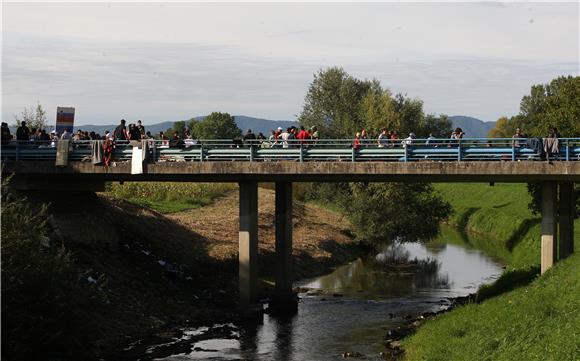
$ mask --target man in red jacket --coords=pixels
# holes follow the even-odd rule
[[[307,140],[308,140],[311,138],[309,132],[305,130],[304,126],[302,126],[301,125],[300,130],[296,136],[297,139],[299,139],[301,144],[305,144]]]

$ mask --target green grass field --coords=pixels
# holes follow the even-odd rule
[[[173,213],[181,211],[201,207],[210,204],[214,199],[219,197],[236,188],[236,184],[224,183],[197,183],[165,182],[127,182],[122,185],[118,183],[112,183],[108,186],[107,193],[114,197],[127,200],[134,203],[151,208],[162,213]]]
[[[544,275],[538,276],[540,257],[540,218],[527,209],[529,198],[525,185],[517,184],[496,184],[493,188],[486,184],[442,184],[435,187],[453,206],[456,212],[449,221],[458,228],[465,242],[503,260],[509,266],[503,276],[492,285],[480,288],[478,299],[481,303],[464,306],[442,315],[422,326],[415,335],[404,341],[407,360],[580,360],[580,257],[578,253],[559,263]],[[575,250],[580,246],[580,220],[575,221]]]

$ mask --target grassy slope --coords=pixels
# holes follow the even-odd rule
[[[483,302],[462,307],[441,316],[437,320],[428,322],[413,336],[404,343],[408,360],[471,360],[476,359],[499,360],[565,360],[580,359],[580,268],[580,255],[576,254],[556,266],[542,277],[537,277],[540,251],[540,226],[538,216],[533,216],[526,206],[529,200],[525,185],[509,184],[497,184],[493,187],[481,184],[437,185],[442,195],[454,205],[455,213],[451,220],[459,229],[467,242],[508,263],[508,271],[493,285],[482,289],[480,293]],[[580,221],[575,222],[576,250],[580,242]]]

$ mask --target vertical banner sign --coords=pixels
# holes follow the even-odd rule
[[[57,107],[56,124],[56,131],[59,135],[63,133],[68,127],[72,133],[74,124],[74,119],[75,107]]]

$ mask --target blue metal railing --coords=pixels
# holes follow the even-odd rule
[[[558,152],[546,154],[540,149],[533,149],[526,138],[465,138],[460,140],[448,139],[417,139],[391,140],[379,142],[375,140],[360,140],[360,146],[353,146],[353,140],[337,139],[327,139],[303,141],[297,140],[283,142],[255,141],[251,143],[242,143],[229,140],[202,140],[185,142],[178,146],[170,147],[168,141],[148,140],[150,162],[181,161],[295,161],[301,162],[316,161],[349,161],[353,162],[376,161],[410,162],[425,161],[533,161],[545,159],[557,161],[580,161],[580,138],[559,138]],[[11,142],[1,145],[1,160],[22,161],[54,161],[56,157],[56,150],[54,142]],[[68,161],[90,161],[92,156],[92,141],[72,141],[68,157]],[[113,153],[113,161],[130,161],[132,154],[132,145],[126,141],[116,141]]]

